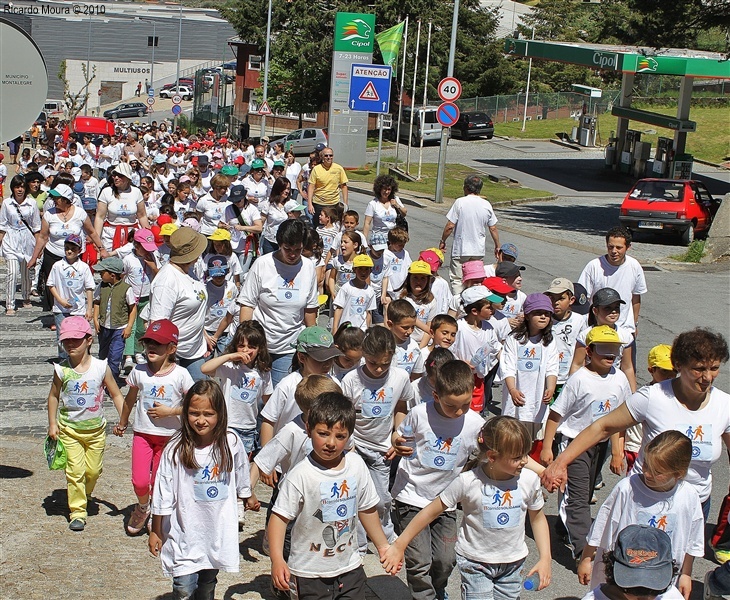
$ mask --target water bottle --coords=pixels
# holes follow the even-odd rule
[[[538,573],[533,573],[530,577],[526,578],[523,583],[523,586],[526,591],[538,591],[540,584],[540,577]]]
[[[405,460],[409,460],[413,459],[416,455],[416,445],[414,433],[412,426],[408,425],[403,427],[401,436],[404,441],[401,445],[411,448],[414,451],[408,456],[401,457]]]

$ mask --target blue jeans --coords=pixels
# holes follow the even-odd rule
[[[392,498],[389,489],[390,470],[391,460],[387,460],[380,452],[360,447],[355,447],[358,453],[365,462],[378,494],[379,501],[376,507],[386,538],[390,544],[396,539],[394,525],[391,519]],[[358,543],[360,554],[364,555],[367,551],[367,537],[364,527],[358,521]]]
[[[206,360],[205,356],[200,358],[188,359],[178,358],[178,364],[179,364],[187,369],[192,378],[195,382],[207,379],[207,376],[202,373],[201,368]]]
[[[204,569],[195,573],[179,576],[173,578],[173,600],[214,600],[217,580],[218,569]]]
[[[703,513],[705,524],[708,520],[710,515],[710,511],[711,497],[708,497],[701,505]]]
[[[413,600],[443,600],[449,577],[456,563],[455,542],[457,535],[456,511],[448,511],[441,514],[419,533],[415,536],[405,551],[405,563],[408,584]],[[393,513],[397,532],[401,533],[419,512],[418,507],[396,501]]]
[[[229,425],[229,427],[238,437],[244,446],[245,449],[248,454],[259,448],[259,437],[257,429],[251,430],[244,430],[239,428],[233,427]]]
[[[64,319],[70,315],[63,313],[55,313],[54,311],[53,315],[54,319],[54,323],[56,327],[56,336],[58,356],[59,360],[66,360],[68,356],[60,340],[59,340],[61,324]]]
[[[457,554],[456,560],[461,576],[462,600],[519,600],[521,593],[523,560],[510,563],[498,563],[490,564],[472,561],[462,556]]]
[[[715,569],[709,576],[708,581],[712,594],[717,595],[726,595],[730,594],[730,560]]]
[[[271,354],[272,363],[271,376],[272,385],[274,388],[278,385],[280,381],[290,373],[292,360],[294,355],[292,354]]]
[[[271,242],[265,238],[261,236],[261,254],[263,255],[275,252],[279,248],[278,244]]]
[[[99,359],[107,359],[109,367],[113,375],[115,380],[120,387],[124,386],[124,381],[119,377],[121,363],[123,356],[125,341],[123,337],[123,329],[107,329],[101,325],[98,337],[99,341]]]

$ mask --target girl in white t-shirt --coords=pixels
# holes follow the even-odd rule
[[[516,600],[520,598],[523,568],[528,551],[525,541],[525,518],[528,513],[540,560],[525,576],[538,575],[540,589],[547,587],[551,579],[551,559],[549,526],[543,510],[544,501],[538,476],[532,471],[524,469],[532,443],[530,432],[516,419],[505,416],[491,418],[484,426],[477,439],[479,454],[477,466],[469,471],[468,464],[459,476],[427,506],[421,510],[391,545],[382,561],[386,571],[392,572],[403,560],[405,548],[421,530],[447,509],[454,509],[459,502],[464,512],[456,544],[457,565],[461,575],[463,594]]]
[[[408,269],[408,274],[400,292],[400,296],[414,306],[416,313],[416,326],[410,338],[417,342],[421,348],[425,348],[431,339],[431,321],[437,313],[437,304],[431,289],[433,279],[430,266],[424,261],[419,260],[411,263]]]
[[[335,359],[329,374],[340,381],[350,372],[356,369],[362,362],[363,353],[362,344],[365,334],[363,330],[358,327],[353,326],[350,321],[345,321],[340,324],[333,337],[335,345],[343,354]]]
[[[340,247],[341,252],[329,262],[331,268],[327,277],[327,289],[334,301],[341,287],[355,278],[353,262],[355,258],[361,251],[362,246],[360,237],[357,232],[349,232],[345,231],[342,235]]]
[[[214,597],[218,571],[239,572],[237,497],[248,499],[251,495],[248,460],[243,445],[235,434],[227,431],[227,413],[224,395],[217,382],[202,379],[189,389],[183,400],[180,431],[174,435],[163,452],[154,489],[152,512],[152,529],[149,539],[149,550],[154,557],[160,556],[164,575],[173,577],[173,590],[182,597]]]
[[[131,411],[136,405],[132,446],[132,483],[138,501],[127,525],[127,531],[134,536],[144,528],[150,514],[150,492],[154,487],[155,479],[162,452],[170,438],[180,427],[181,400],[194,382],[187,370],[175,363],[179,330],[170,320],[162,319],[151,323],[141,338],[146,350],[146,364],[138,364],[127,377],[129,387],[119,423],[114,430],[115,435],[122,436],[127,428]]]
[[[594,588],[606,581],[603,559],[603,553],[614,549],[619,532],[627,526],[634,524],[654,527],[667,533],[671,539],[672,556],[680,570],[673,582],[685,598],[690,596],[692,584],[691,577],[694,558],[704,556],[704,520],[699,496],[693,486],[683,481],[687,474],[692,457],[692,441],[680,431],[668,430],[655,437],[646,447],[643,465],[643,473],[630,476],[619,481],[599,510],[589,534],[578,565],[578,577],[581,584]]]

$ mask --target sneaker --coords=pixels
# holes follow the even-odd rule
[[[144,527],[150,515],[150,508],[149,506],[144,510],[141,505],[137,504],[130,518],[127,528],[128,533],[134,535],[138,534]]]
[[[715,559],[721,565],[730,560],[730,550],[719,549],[712,547]]]
[[[243,499],[239,498],[237,499],[238,515],[238,520],[239,528],[243,527],[245,523],[245,507]]]
[[[710,577],[713,571],[708,571],[705,575],[704,579],[704,583],[703,600],[723,600],[724,596],[713,593],[710,586]]]
[[[70,531],[77,531],[75,532],[83,531],[85,527],[85,521],[80,519],[75,519],[70,522],[69,527]]]
[[[123,366],[123,370],[127,373],[131,372],[135,365],[132,357],[131,356],[127,356],[124,361]]]
[[[602,480],[595,483],[594,490],[599,490],[605,487],[605,482]]]
[[[147,361],[145,355],[144,355],[140,353],[136,353],[134,359],[136,363],[136,364],[140,365],[142,364],[146,364]]]
[[[597,503],[597,496],[594,494],[593,493],[590,502],[590,504],[593,505]]]

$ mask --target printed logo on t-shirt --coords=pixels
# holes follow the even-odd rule
[[[397,366],[405,370],[410,374],[417,361],[420,356],[420,351],[411,349],[412,350],[402,350],[398,349],[397,352]]]
[[[513,318],[518,314],[517,305],[514,300],[508,298],[506,304],[503,308],[498,310],[497,312],[501,313],[504,317]]]
[[[567,376],[569,371],[570,365],[572,358],[569,353],[567,353],[564,351],[560,351],[558,355],[559,365],[559,373],[560,377]]]
[[[130,206],[130,205],[125,202],[121,202],[123,203],[120,203],[116,212],[118,216],[129,216],[133,214],[133,212]]]
[[[361,315],[365,312],[366,298],[363,294],[363,296],[352,297],[350,303],[351,301],[351,311],[356,314]]]
[[[707,423],[705,424],[679,425],[677,429],[689,437],[692,443],[692,461],[712,461],[712,424]]]
[[[98,383],[82,379],[67,381],[66,388],[67,395],[65,401],[67,408],[76,409],[85,409],[93,412],[98,409],[100,405],[99,396],[100,389]]]
[[[391,272],[396,273],[400,271],[402,266],[403,260],[403,259],[396,257],[395,256],[390,264],[390,268]]]
[[[245,372],[242,376],[241,386],[232,385],[231,394],[233,399],[242,401],[248,404],[252,404],[259,397],[259,388],[261,384],[260,378],[253,374],[246,375]]]
[[[320,502],[323,522],[334,522],[353,518],[357,513],[357,481],[352,479],[342,478],[344,479],[329,480],[320,482]]]
[[[455,469],[457,457],[461,442],[458,437],[447,437],[437,436],[432,432],[428,432],[425,437],[427,442],[426,446],[422,448],[421,461],[424,466],[434,468],[441,470],[451,471]]]
[[[142,383],[140,391],[142,395],[143,408],[146,410],[152,409],[155,403],[162,404],[168,406],[172,406],[173,400],[171,396],[165,394],[172,391],[170,386],[153,384],[150,388]]]
[[[225,315],[227,306],[225,302],[225,298],[222,298],[221,300],[211,305],[210,310],[210,315],[216,318],[221,318]]]
[[[540,363],[542,356],[542,346],[527,346],[520,349],[520,353],[518,357],[517,366],[517,371],[530,372],[539,371]]]
[[[215,464],[211,465],[206,465],[197,471],[193,478],[193,487],[195,501],[207,502],[222,501],[228,498],[228,482],[229,474],[221,471],[219,465]]]
[[[596,400],[592,402],[592,420],[594,421],[609,413],[616,407],[618,400],[615,396],[611,396],[603,400]]]
[[[381,418],[390,416],[393,406],[393,388],[384,386],[376,389],[364,389],[361,394],[362,410],[362,415],[367,418]]]
[[[522,511],[522,499],[520,489],[516,486],[511,489],[502,489],[490,484],[485,484],[482,489],[483,521],[485,527],[491,529],[511,528],[519,525]]]
[[[486,345],[477,350],[470,360],[470,364],[474,367],[476,374],[482,377],[486,375],[490,351]]]
[[[639,510],[637,516],[637,524],[642,525],[647,525],[666,532],[670,537],[675,530],[677,522],[677,515],[668,511],[657,510],[653,510]]]
[[[300,297],[300,288],[297,286],[296,277],[289,279],[285,278],[280,275],[277,275],[277,290],[276,288],[277,299],[282,302],[298,302]]]

